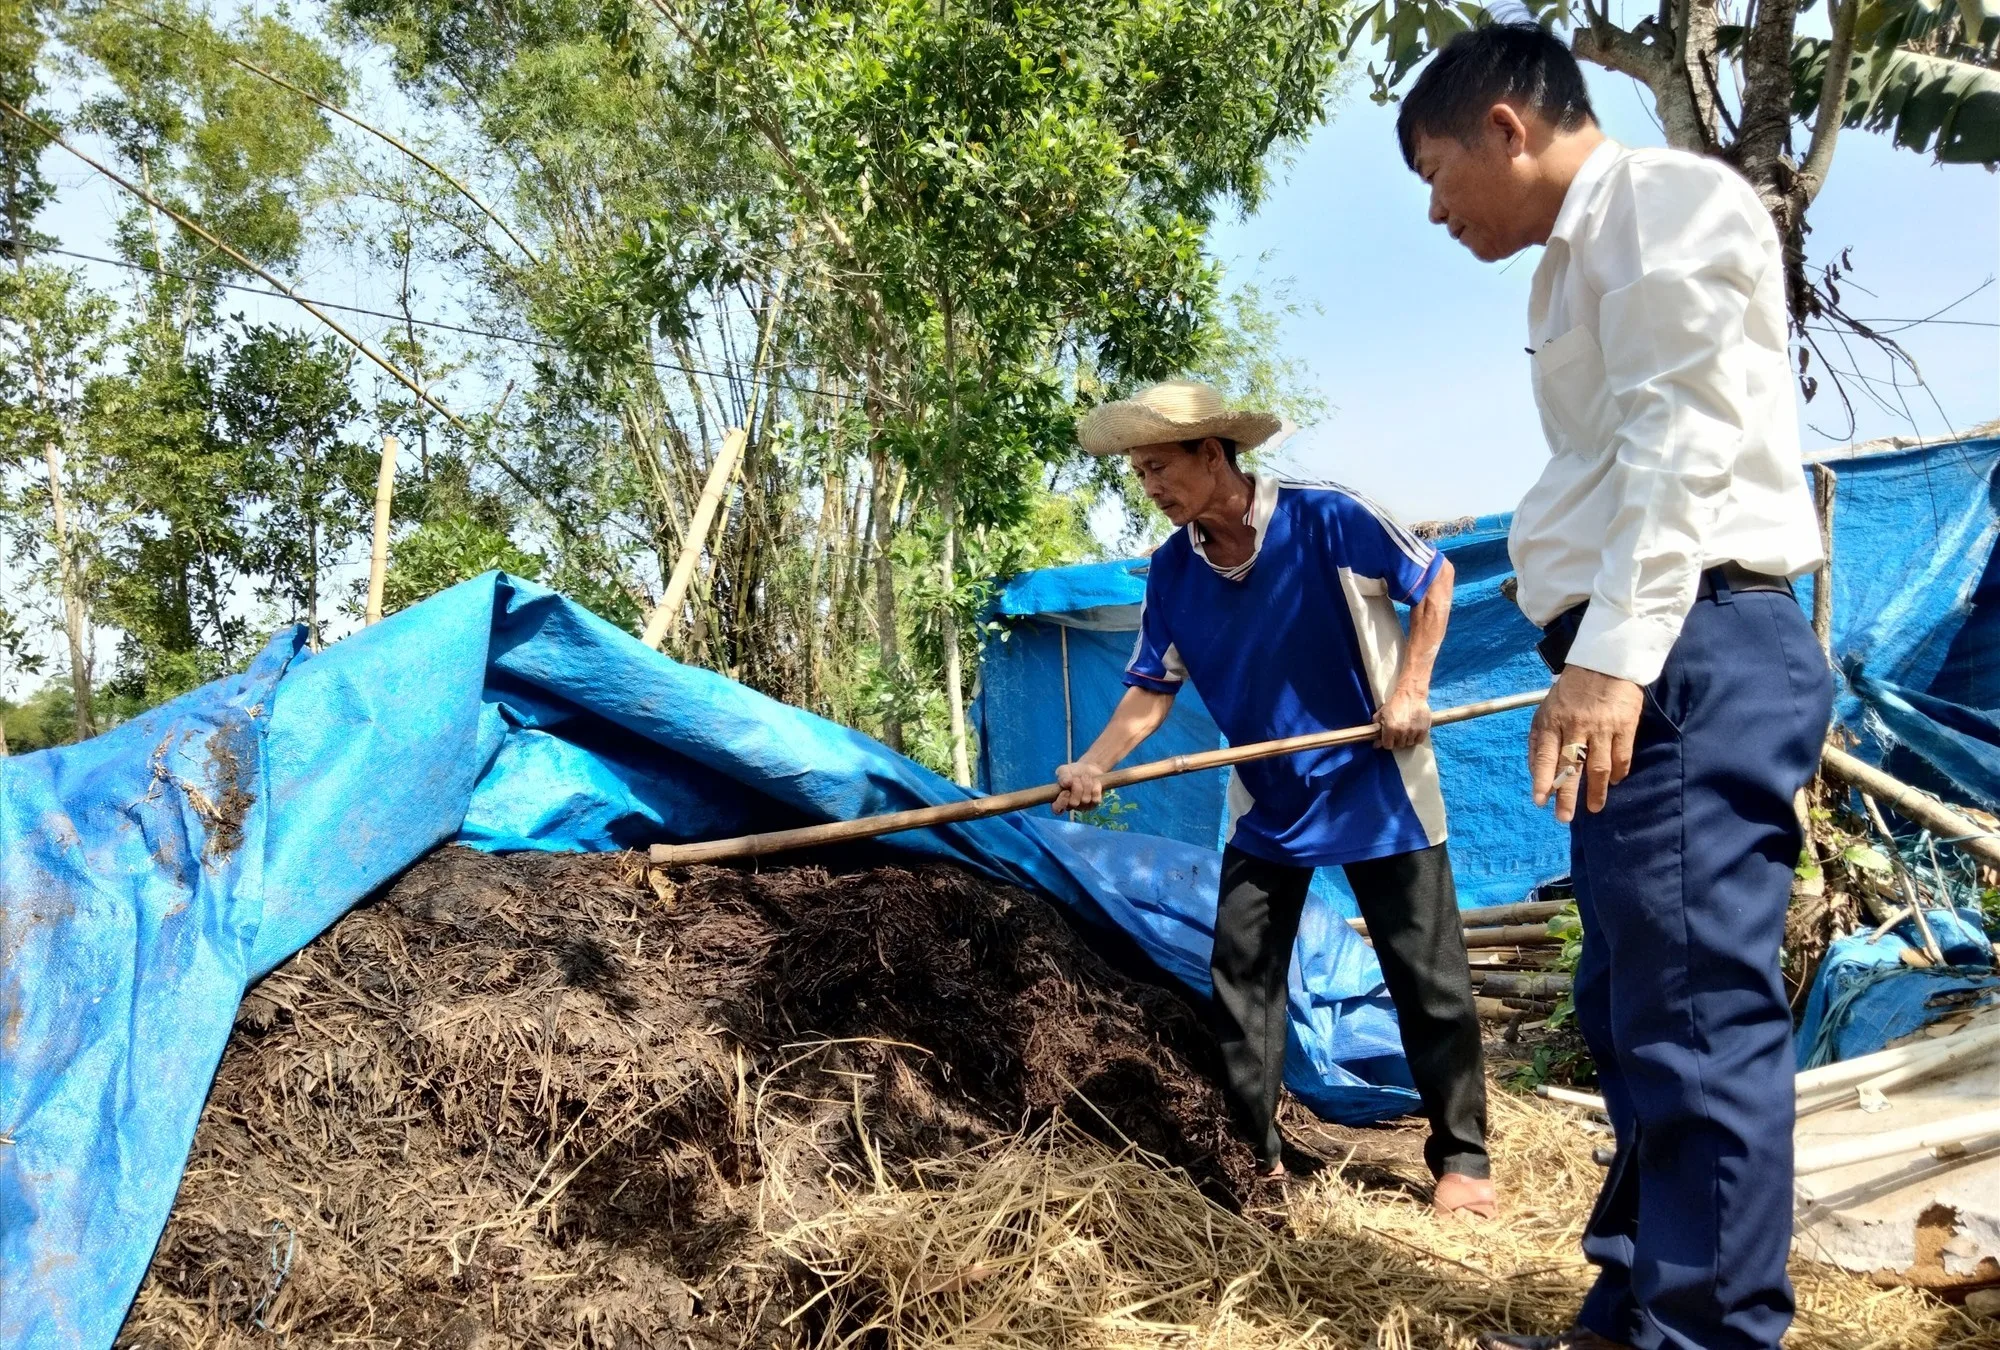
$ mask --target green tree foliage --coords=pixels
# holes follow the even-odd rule
[[[324,641],[357,615],[379,437],[402,439],[385,607],[394,611],[490,567],[544,580],[638,632],[684,552],[699,560],[681,613],[663,616],[669,650],[902,743],[942,770],[967,764],[962,691],[994,575],[1093,554],[1092,511],[1125,487],[1073,453],[1073,418],[1093,402],[1149,379],[1194,369],[1260,398],[1300,382],[1266,357],[1269,315],[1254,293],[1224,296],[1205,244],[1217,212],[1255,206],[1272,157],[1320,118],[1342,30],[1337,5],[859,3],[339,0],[322,34],[283,13],[208,11],[181,0],[94,0],[33,11],[18,40],[9,102],[26,108],[51,70],[71,89],[62,125],[162,202],[127,201],[113,243],[135,278],[123,308],[49,279],[41,324],[99,325],[63,373],[63,399],[30,405],[29,329],[0,315],[10,405],[4,478],[10,538],[50,595],[72,555],[83,638],[116,637],[108,686],[70,705],[160,699],[243,662],[275,622],[304,621]],[[398,298],[369,337],[421,392],[373,376],[310,325],[244,324],[223,303],[239,264],[176,225],[179,212],[281,274],[333,246],[378,263]],[[415,131],[377,123],[348,72],[385,51]],[[688,522],[730,427],[745,428],[748,446],[705,538]],[[19,224],[36,218],[43,137],[9,118]],[[37,436],[58,451],[77,529],[67,549],[52,543]],[[427,326],[441,311],[476,333]]]

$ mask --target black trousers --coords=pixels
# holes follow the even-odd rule
[[[1491,1173],[1485,1145],[1486,1106],[1481,1039],[1446,844],[1343,867],[1366,922],[1397,1014],[1405,1054],[1431,1130],[1425,1157],[1435,1176],[1450,1172],[1482,1179]],[[1225,1098],[1262,1164],[1278,1160],[1282,1143],[1275,1119],[1281,1090],[1287,1031],[1287,987],[1291,955],[1314,868],[1272,863],[1230,847],[1224,851],[1211,971],[1214,984],[1212,1015],[1223,1067]]]

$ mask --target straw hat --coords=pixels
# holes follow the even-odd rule
[[[1097,456],[1117,455],[1140,446],[1213,437],[1234,441],[1240,451],[1253,448],[1276,434],[1282,425],[1280,417],[1263,411],[1228,410],[1219,392],[1206,384],[1190,381],[1169,381],[1153,385],[1126,399],[1099,405],[1078,423],[1078,439],[1085,452]]]

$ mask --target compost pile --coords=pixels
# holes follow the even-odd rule
[[[1251,1158],[1226,1128],[1196,1014],[1172,992],[1121,974],[1094,954],[1044,900],[945,865],[837,873],[816,869],[655,871],[634,855],[496,857],[446,847],[339,923],[247,994],[200,1125],[177,1204],[120,1343],[133,1346],[256,1343],[434,1346],[729,1346],[817,1341],[833,1331],[818,1275],[771,1238],[810,1222],[854,1186],[919,1178],[924,1161],[957,1156],[1051,1122],[1164,1158],[1225,1204],[1247,1185]]]

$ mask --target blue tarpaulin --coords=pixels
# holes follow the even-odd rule
[[[0,1345],[50,1350],[108,1346],[136,1290],[168,1213],[204,1099],[244,990],[432,847],[455,838],[485,849],[594,850],[725,835],[913,807],[966,794],[864,736],[659,655],[552,592],[492,574],[462,585],[311,656],[293,633],[279,639],[249,668],[80,745],[0,761]],[[1019,814],[896,837],[898,852],[958,861],[1129,932],[1161,967],[1205,994],[1209,925],[1189,897],[1213,894],[1215,854],[1186,845]],[[1392,1019],[1365,947],[1342,926],[1320,935],[1314,994],[1301,989],[1289,1083],[1332,1119],[1371,1119],[1407,1108]]]
[[[1878,761],[1890,745],[1889,769],[1952,797],[2000,810],[2000,438],[1827,459],[1836,476],[1833,648],[1843,678],[1836,716],[1868,739],[1865,752]],[[1145,587],[1141,560],[1044,570],[1018,576],[1000,591],[993,610],[1009,635],[983,655],[977,718],[983,781],[996,792],[1048,781],[1054,766],[1089,745],[1120,695]],[[1515,902],[1568,871],[1567,832],[1530,802],[1524,756],[1526,712],[1443,728],[1436,739],[1461,905]],[[1488,516],[1464,523],[1438,541],[1456,569],[1457,587],[1449,632],[1434,675],[1432,704],[1442,708],[1546,685],[1548,676],[1531,647],[1536,634],[1499,588],[1511,571],[1504,544],[1510,516]],[[1225,771],[1218,770],[1131,788],[1117,825],[1218,848],[1225,825]],[[1165,726],[1130,757],[1136,762],[1220,744],[1215,725],[1192,690],[1183,690]],[[1337,874],[1322,878],[1325,902],[1351,907]],[[1064,718],[1064,643],[1070,715]],[[1811,604],[1810,578],[1800,596]]]
[[[601,849],[777,828],[952,800],[961,790],[863,736],[658,655],[573,604],[535,586],[489,574],[311,656],[288,634],[241,674],[205,687],[89,742],[0,762],[0,1346],[102,1348],[114,1337],[168,1214],[191,1137],[242,991],[430,848],[455,838],[485,849]],[[1882,745],[1912,747],[1957,794],[2000,803],[2000,700],[1993,692],[1998,600],[1990,576],[2000,442],[1982,441],[1843,462],[1836,581],[1844,714]],[[1120,832],[1021,815],[902,835],[886,848],[964,863],[1126,931],[1164,968],[1204,995],[1217,856],[1198,793],[1221,790],[1190,783],[1185,816],[1153,825],[1145,797]],[[1115,696],[1118,609],[1138,598],[1129,563],[1081,574],[1037,573],[1009,587],[1022,623],[988,660],[980,714],[987,777],[997,788],[1047,780],[1064,732],[1062,688],[1046,676],[1062,630],[1029,616],[1070,615],[1073,681],[1069,735],[1085,744]],[[1289,1085],[1323,1116],[1357,1121],[1398,1113],[1413,1102],[1374,960],[1327,903],[1309,909],[1293,974]],[[1561,831],[1527,804],[1520,751],[1524,713],[1443,730],[1438,741],[1465,901],[1512,899],[1565,870]],[[1502,596],[1505,518],[1485,518],[1448,540],[1460,594],[1434,693],[1440,705],[1544,684],[1529,628]],[[1078,633],[1097,634],[1114,687],[1086,710],[1075,685]],[[1183,699],[1176,734],[1207,748],[1194,700]],[[1005,662],[1024,662],[1010,690]]]
[[[1835,940],[1823,960],[1797,1033],[1797,1067],[1807,1069],[1871,1053],[1934,1022],[1978,1003],[2000,1000],[2000,974],[1995,973],[1993,951],[1978,914],[1970,910],[1929,910],[1927,919],[1946,963],[1940,966],[1911,966],[1904,954],[1924,950],[1912,920],[1906,919],[1878,938],[1866,930]]]

